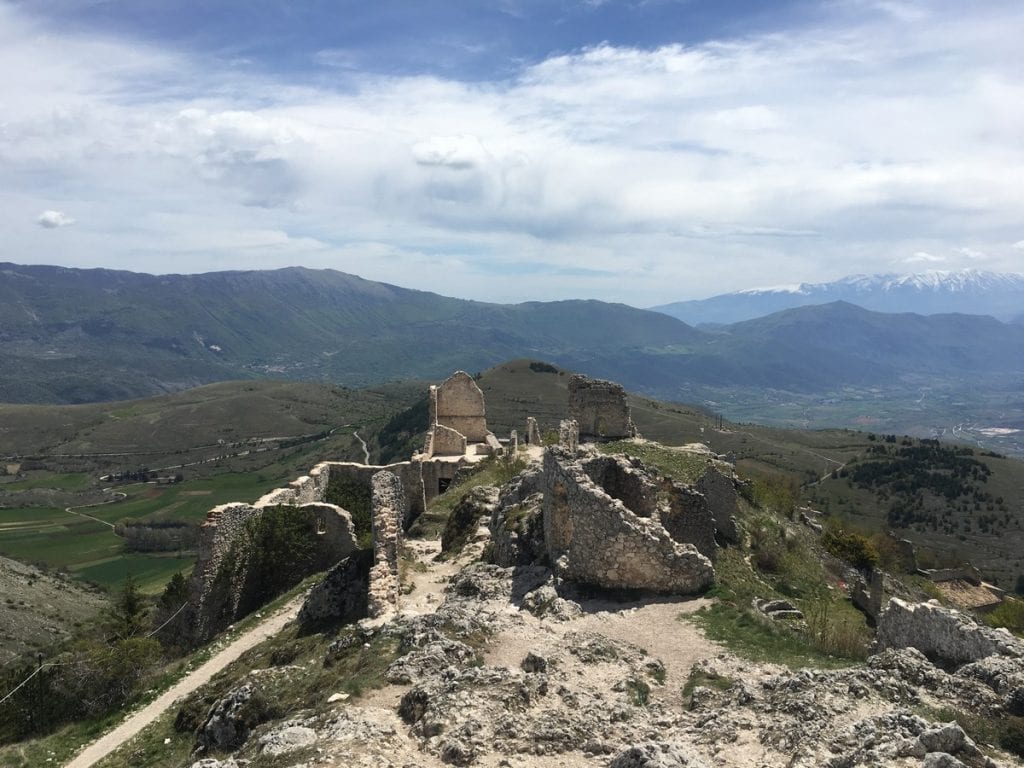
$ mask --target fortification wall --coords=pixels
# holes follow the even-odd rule
[[[200,530],[197,563],[190,582],[191,636],[194,642],[203,642],[246,613],[246,596],[256,590],[261,578],[262,559],[252,551],[252,527],[273,505],[260,506],[240,503],[219,505],[211,510]],[[349,513],[337,506],[318,502],[289,507],[288,513],[301,518],[315,540],[314,552],[308,563],[310,573],[329,567],[356,550],[356,541],[354,527]]]
[[[701,553],[711,560],[716,559],[717,549],[715,538],[715,519],[705,495],[694,488],[685,486],[666,480],[662,486],[668,501],[660,512],[660,522],[674,540],[691,544]]]
[[[891,648],[914,647],[930,658],[944,663],[959,664],[976,661],[995,654],[1024,659],[1024,642],[1004,629],[996,629],[981,625],[971,617],[956,610],[945,608],[935,603],[908,603],[893,597],[879,616],[877,624],[876,645],[879,651]]]
[[[397,610],[400,593],[398,562],[402,539],[402,522],[405,517],[405,495],[400,478],[389,471],[379,471],[372,478],[372,519],[374,539],[374,563],[370,571],[368,594],[368,612],[371,617],[385,616]]]
[[[545,540],[549,558],[561,576],[570,580],[610,588],[637,588],[669,593],[688,594],[702,591],[713,583],[714,571],[711,562],[692,545],[676,542],[656,519],[639,516],[595,483],[571,453],[557,449],[549,449],[543,458],[544,496],[542,510]]]
[[[707,506],[712,516],[716,535],[728,542],[738,543],[740,539],[736,516],[738,512],[738,496],[733,478],[721,472],[712,463],[695,485],[696,490],[703,494],[707,502]]]

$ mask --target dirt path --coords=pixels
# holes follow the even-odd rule
[[[200,666],[189,673],[151,703],[134,713],[111,731],[85,747],[65,768],[89,768],[133,737],[167,710],[179,699],[199,688],[245,652],[278,633],[285,625],[296,617],[305,597],[304,593],[294,599],[256,626],[242,634]]]
[[[78,512],[74,510],[99,507],[122,501],[127,498],[127,494],[123,492],[113,492],[115,497],[101,502],[84,505],[70,506],[65,508],[65,512],[109,526],[112,529],[116,529],[116,525],[86,513]]]

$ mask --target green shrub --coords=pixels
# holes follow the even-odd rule
[[[648,706],[651,689],[649,685],[642,680],[635,678],[631,678],[625,682],[627,695],[631,703],[635,706]]]
[[[324,501],[341,507],[350,513],[355,531],[358,547],[362,549],[373,548],[372,517],[372,492],[369,483],[332,474],[329,479]]]
[[[788,475],[772,474],[763,478],[755,479],[747,495],[754,504],[764,509],[770,509],[792,520],[800,495],[800,486],[797,479]]]
[[[1024,601],[1011,598],[1007,600],[985,616],[985,621],[992,626],[1005,628],[1015,633],[1020,634],[1024,633]]]
[[[829,553],[861,570],[872,568],[879,563],[879,554],[870,541],[862,534],[851,532],[847,532],[841,529],[828,529],[822,537],[822,544]]]

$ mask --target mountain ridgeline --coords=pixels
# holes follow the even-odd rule
[[[956,313],[992,316],[1005,321],[1021,321],[1021,308],[1024,304],[1024,274],[988,272],[972,269],[957,271],[933,271],[915,274],[856,275],[825,283],[742,290],[698,300],[676,302],[651,308],[692,324],[730,324],[797,307],[844,301],[878,312],[912,312],[920,314]]]
[[[7,357],[0,378],[0,402],[86,402],[155,394],[219,380],[271,376],[361,385],[390,380],[438,376],[460,367],[479,369],[518,355],[531,354],[557,359],[601,349],[617,355],[646,346],[662,350],[700,342],[704,335],[671,318],[622,305],[585,301],[500,305],[456,299],[369,281],[339,272],[290,268],[281,270],[157,276],[105,270],[86,270],[0,264],[0,337]]]
[[[275,377],[361,386],[388,381],[443,377],[455,369],[477,371],[514,357],[546,359],[574,370],[619,381],[634,391],[673,401],[723,401],[723,394],[743,390],[743,403],[776,391],[816,397],[850,387],[915,387],[924,377],[930,387],[953,381],[976,392],[1002,387],[998,398],[1022,400],[1014,382],[1024,373],[1024,325],[1003,323],[989,317],[953,315],[878,314],[844,302],[795,308],[705,332],[664,314],[596,301],[534,302],[506,305],[469,301],[373,282],[334,271],[301,269],[155,276],[125,272],[0,264],[0,333],[5,363],[0,369],[0,402],[77,403],[153,395],[226,379]]]

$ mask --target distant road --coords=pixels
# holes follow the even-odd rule
[[[115,497],[105,501],[84,505],[70,506],[65,508],[65,512],[101,523],[116,531],[116,525],[86,513],[78,512],[74,510],[98,507],[118,502],[127,498],[127,494],[119,491],[114,493]],[[110,489],[103,489],[107,491]]]

